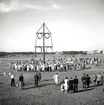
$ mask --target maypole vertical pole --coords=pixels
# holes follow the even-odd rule
[[[43,62],[45,65],[45,23],[43,23]]]

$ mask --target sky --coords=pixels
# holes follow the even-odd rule
[[[52,34],[53,48],[54,51],[70,51],[75,50],[73,51],[78,51],[85,50],[83,51],[94,50],[104,50],[104,0],[0,0],[0,51],[14,52],[27,51],[35,51],[34,47],[35,45],[36,33],[43,23],[44,22],[49,29]]]

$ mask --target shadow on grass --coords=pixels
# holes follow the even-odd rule
[[[93,88],[94,87],[99,87],[96,85],[93,85],[89,87]]]
[[[45,80],[41,80],[44,81],[53,81],[53,79],[43,79]]]
[[[91,69],[91,67],[87,67],[84,69]]]
[[[0,82],[0,88],[6,84],[1,82]]]
[[[0,82],[0,85],[4,85],[6,83]]]
[[[39,84],[38,87],[33,86],[29,87],[24,87],[23,90],[32,89],[33,88],[37,88],[44,87],[50,85],[54,85],[54,83],[49,83],[45,84]]]
[[[0,76],[5,76],[2,74],[0,74]]]
[[[79,92],[75,92],[71,93],[72,94],[76,94],[81,92],[90,91],[96,88],[87,88],[85,89],[81,89],[77,91]],[[70,94],[70,91],[68,93]]]
[[[42,79],[44,80],[40,80],[39,83],[44,82],[53,81],[53,79]],[[28,85],[29,85],[33,84],[34,86],[34,81],[33,80],[30,82],[25,84]]]
[[[32,87],[25,87],[21,90],[25,90],[35,88],[35,86],[30,86]]]
[[[42,87],[52,85],[54,85],[54,83],[49,83],[45,84],[42,84],[37,87]]]
[[[87,89],[82,89],[77,92],[77,93],[81,92],[88,91],[95,89],[96,88],[85,88]]]

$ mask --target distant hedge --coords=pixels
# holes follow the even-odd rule
[[[74,55],[81,54],[87,54],[87,52],[85,51],[64,51],[61,53],[66,54],[76,54]]]
[[[24,55],[31,55],[38,54],[42,54],[42,52],[35,52],[37,53],[33,52],[0,52],[0,57],[6,57],[11,56]],[[87,52],[85,51],[63,51],[60,53],[65,54],[70,54],[74,55],[79,54],[87,54]],[[45,54],[56,54],[56,52],[45,52]]]

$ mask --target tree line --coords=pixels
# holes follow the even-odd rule
[[[87,54],[87,51],[64,51],[61,53],[65,54],[69,54],[73,55],[74,53],[74,55],[81,54]]]

